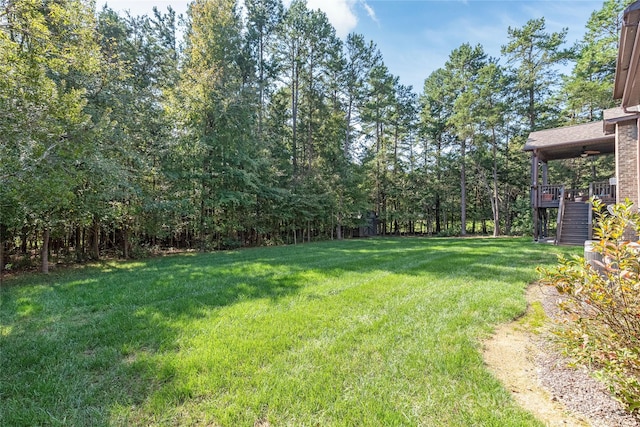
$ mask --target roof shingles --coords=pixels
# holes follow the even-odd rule
[[[548,147],[566,145],[576,145],[585,144],[589,142],[599,142],[609,139],[613,140],[613,136],[605,135],[602,121],[598,121],[579,125],[537,131],[530,134],[524,149],[526,151],[532,151]]]

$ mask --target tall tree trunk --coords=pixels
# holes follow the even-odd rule
[[[442,230],[441,225],[441,204],[440,197],[439,193],[436,193],[435,198],[435,233],[437,234],[441,233]]]
[[[441,200],[440,196],[442,177],[441,165],[442,143],[441,136],[440,134],[436,140],[436,165],[435,163],[436,171],[436,175],[438,186],[436,189],[435,200],[435,233],[437,234],[441,233],[442,229],[441,220]]]
[[[466,169],[465,165],[466,161],[466,140],[463,139],[461,142],[461,170],[460,174],[461,186],[461,234],[462,236],[466,235],[466,210],[467,206],[466,195]]]
[[[20,250],[21,254],[26,255],[27,253],[28,243],[28,228],[27,226],[23,226],[21,232],[21,246]]]
[[[211,170],[210,161],[212,154],[211,149],[208,149],[202,165],[201,189],[200,206],[199,231],[198,235],[199,235],[200,244],[199,251],[204,252],[206,248],[206,237],[205,224],[207,211],[206,206],[206,202],[210,195],[209,186],[207,182],[207,178],[210,174]]]
[[[394,181],[397,175],[398,163],[398,155],[399,133],[399,127],[396,125],[394,129],[394,136],[393,157],[393,171]]]
[[[92,244],[91,255],[92,259],[98,260],[100,256],[99,252],[100,242],[100,224],[97,217],[94,217],[92,228],[92,233],[91,246]]]
[[[48,258],[49,242],[50,230],[48,226],[45,226],[43,232],[43,241],[41,251],[41,272],[45,274],[49,274],[49,265]]]
[[[259,57],[258,61],[259,69],[259,95],[258,118],[258,132],[259,142],[262,143],[264,139],[263,134],[263,120],[265,101],[264,103],[265,97],[264,68],[264,37],[262,33],[262,28],[260,29],[259,44]]]
[[[0,275],[2,274],[2,270],[4,270],[5,262],[5,241],[7,232],[7,228],[4,224],[0,224]]]
[[[501,234],[500,227],[500,216],[499,195],[498,172],[497,145],[497,139],[496,132],[495,128],[492,128],[492,151],[493,163],[492,167],[493,189],[491,201],[491,205],[492,209],[494,226],[493,237],[497,237]]]
[[[375,178],[376,182],[376,213],[379,219],[382,217],[381,182],[381,162],[380,158],[381,142],[382,132],[381,125],[378,121],[376,124],[376,174]],[[385,234],[383,229],[382,234]]]
[[[82,239],[82,229],[80,226],[76,226],[75,233],[75,241],[74,246],[75,244],[76,260],[78,262],[82,262],[84,257],[83,256],[84,249]]]
[[[530,131],[532,132],[535,130],[536,124],[535,98],[535,90],[532,86],[528,91],[529,99],[529,117]]]
[[[293,173],[296,177],[298,166],[297,139],[297,124],[298,108],[299,84],[297,70],[294,57],[294,63],[292,69],[292,76],[291,74],[292,82],[291,98],[292,120],[292,159]]]
[[[125,226],[124,224],[122,233],[123,241],[123,258],[128,260],[129,256],[129,234],[126,225]]]
[[[510,236],[511,232],[511,198],[510,187],[509,182],[505,183],[504,192],[505,206],[504,210],[505,216],[505,234]],[[508,171],[510,166],[509,161],[510,158],[509,147],[510,140],[508,134],[506,138],[505,155],[505,161],[504,168]]]
[[[493,192],[491,200],[491,205],[492,209],[494,226],[493,237],[497,237],[501,234],[500,225],[500,214],[499,195],[497,177],[497,169],[494,164],[493,179]]]
[[[347,107],[346,122],[345,142],[343,148],[343,155],[345,159],[348,159],[350,155],[350,132],[352,117],[353,101],[350,96]]]
[[[307,153],[308,170],[310,173],[312,170],[312,165],[314,158],[313,128],[314,100],[314,96],[310,93],[308,101],[308,110],[307,131],[306,146],[304,152]],[[312,58],[309,63],[308,78],[309,76],[307,84],[309,88],[313,88],[313,81],[314,73],[313,73],[315,65]],[[313,51],[308,55],[313,58]]]
[[[493,237],[497,237],[500,233],[499,226],[499,200],[497,190],[497,170],[494,169],[492,177],[493,181],[490,185],[485,172],[480,166],[481,165],[476,165],[478,175],[488,194],[491,204],[492,214],[494,225]],[[483,230],[486,229],[486,225],[484,223],[484,217],[483,219]]]

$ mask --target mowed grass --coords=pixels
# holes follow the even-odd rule
[[[497,324],[519,316],[525,309],[524,288],[537,277],[535,266],[555,262],[557,251],[578,251],[531,243],[528,239],[385,239],[381,238],[204,254],[188,254],[131,262],[117,262],[54,273],[48,276],[34,275],[5,281],[1,294],[0,319],[0,426],[64,425],[355,426],[516,426],[541,425],[534,417],[520,409],[482,363],[481,342]]]

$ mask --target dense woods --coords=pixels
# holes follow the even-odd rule
[[[37,258],[46,272],[52,255],[59,261],[83,261],[104,256],[137,257],[153,250],[170,248],[208,250],[379,234],[520,234],[530,232],[528,160],[521,147],[531,130],[597,119],[610,106],[621,12],[628,1],[608,0],[590,18],[583,41],[566,41],[566,32],[548,32],[544,18],[507,31],[500,59],[488,56],[481,45],[464,44],[453,50],[445,64],[425,78],[424,88],[408,87],[389,71],[375,42],[353,33],[341,41],[323,11],[309,9],[304,0],[295,0],[286,8],[280,0],[196,0],[191,3],[187,16],[180,18],[170,9],[147,16],[126,16],[82,0],[0,0],[0,111],[0,268],[29,267]],[[580,180],[593,165],[579,160],[558,167],[556,174],[568,180]]]

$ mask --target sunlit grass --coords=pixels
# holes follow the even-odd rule
[[[554,261],[557,248],[534,244],[525,239],[372,239],[159,258],[141,262],[115,263],[5,281],[0,309],[0,425],[253,425],[257,422],[279,425],[468,425],[523,426],[540,424],[517,407],[503,388],[484,368],[479,345],[496,324],[520,315],[525,308],[524,287],[536,278],[535,265]]]
[[[548,322],[548,318],[543,307],[541,303],[535,300],[530,306],[526,314],[518,321],[518,326],[522,329],[534,333],[538,333]]]

